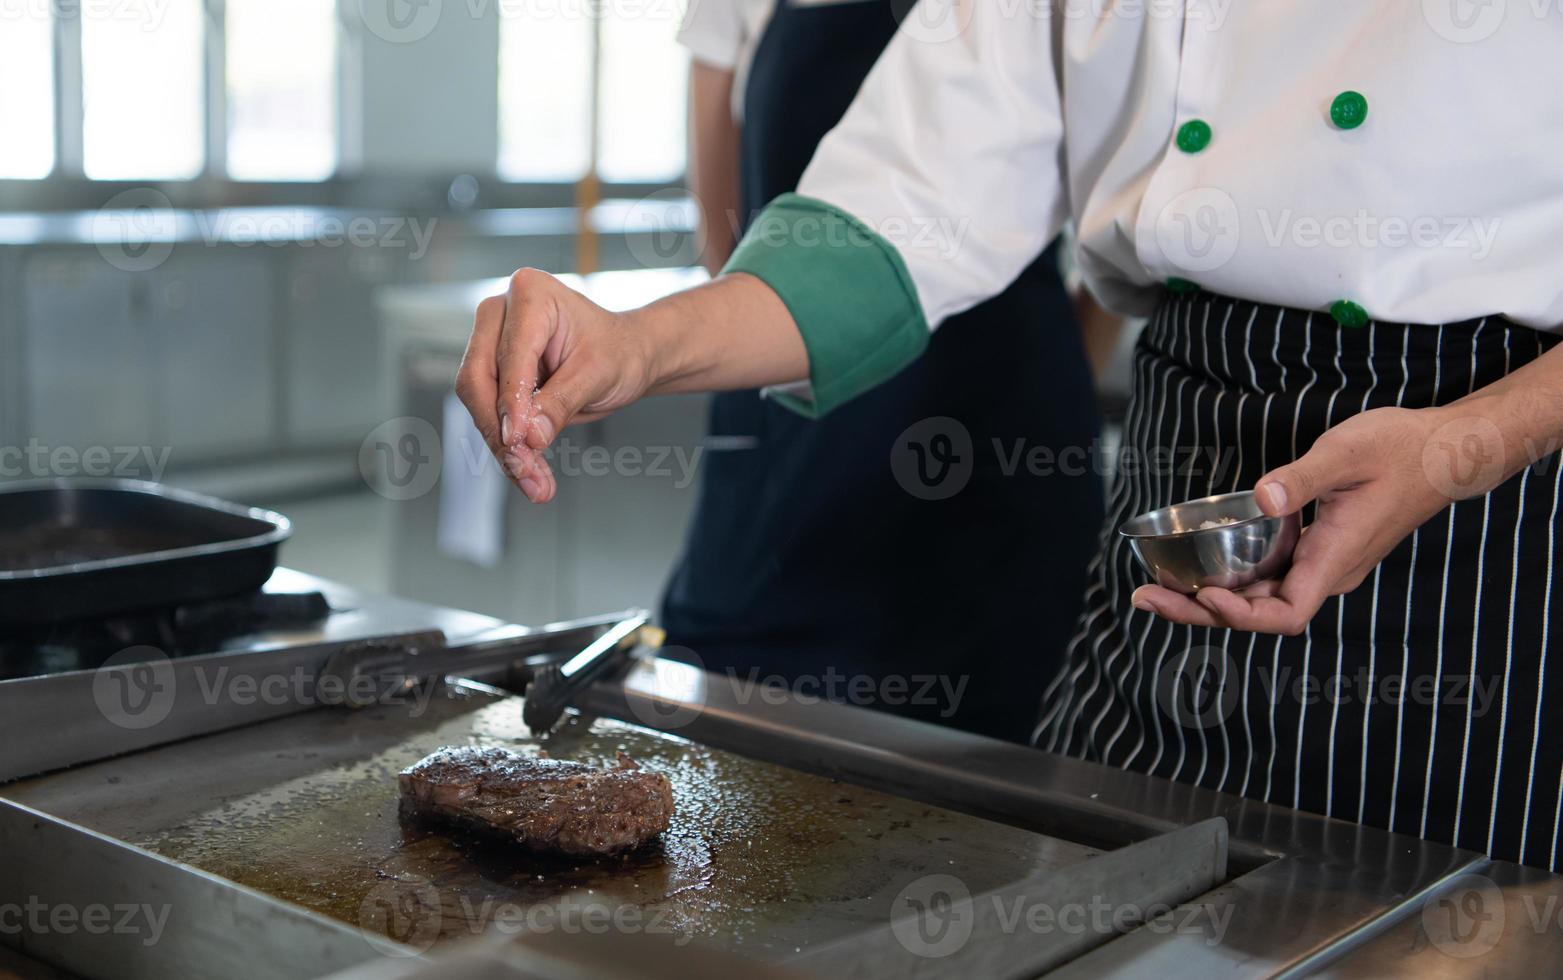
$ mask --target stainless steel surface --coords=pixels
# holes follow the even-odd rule
[[[264,630],[229,639],[221,651],[202,656],[170,658],[158,649],[145,646],[126,649],[103,663],[79,664],[62,672],[0,680],[0,730],[12,733],[0,758],[0,781],[132,751],[225,728],[320,707],[317,684],[327,661],[343,641],[400,634],[436,648],[442,637],[452,643],[511,640],[535,634],[538,630],[506,625],[488,617],[387,597],[372,597],[284,568],[275,573],[265,588],[281,592],[323,591],[337,613],[305,628]]]
[[[1215,818],[1094,857],[1063,873],[1035,875],[1019,883],[956,898],[937,923],[929,923],[938,888],[918,889],[915,883],[892,908],[892,929],[817,948],[798,963],[819,977],[960,977],[1025,978],[1052,970],[1154,917],[1162,910],[1193,899],[1219,884],[1227,874],[1227,828],[1224,820]],[[1040,909],[1059,916],[1054,928],[1018,929],[1016,916]],[[949,935],[930,940],[930,924],[960,928],[960,942],[948,942]],[[1093,908],[1116,910],[1123,917],[1087,915]],[[1077,924],[1066,917],[1069,910],[1080,911]]]
[[[634,931],[717,947],[772,962],[799,959],[821,946],[836,944],[831,963],[862,941],[893,953],[892,925],[897,894],[929,875],[957,875],[974,895],[1025,895],[1042,887],[1058,901],[1088,902],[1099,893],[1142,905],[1204,890],[1225,867],[1221,834],[1208,827],[1167,843],[1153,872],[1133,853],[1098,866],[1099,852],[1083,845],[748,759],[612,721],[579,719],[545,740],[526,736],[518,699],[475,687],[458,687],[422,706],[398,705],[347,713],[317,712],[258,724],[14,784],[4,789],[4,798],[48,812],[379,937],[382,931],[423,950],[504,928],[497,910],[548,907],[565,900],[581,901]],[[618,860],[544,861],[505,846],[398,817],[397,771],[442,745],[497,744],[597,762],[625,749],[646,767],[669,774],[678,804],[673,825],[656,844]],[[1024,935],[1010,954],[1038,962],[1108,937]],[[413,910],[398,923],[379,913],[384,907]]]
[[[244,977],[292,980],[344,968],[396,948],[392,942],[372,946],[357,929],[272,900],[256,892],[188,868],[23,805],[0,799],[0,855],[4,855],[5,873],[0,875],[0,908],[7,911],[6,929],[0,931],[0,943],[77,975],[92,978]]]
[[[584,705],[588,710],[674,731],[687,738],[778,763],[1098,846],[1116,846],[1217,816],[1231,827],[1230,855],[1235,877],[1200,898],[1168,913],[1160,929],[1138,929],[1062,967],[1064,976],[1120,975],[1201,978],[1293,975],[1351,961],[1364,946],[1422,914],[1425,899],[1438,887],[1468,873],[1493,873],[1514,868],[1472,852],[1397,834],[841,705],[760,698],[748,683],[661,660],[639,665],[618,685],[598,685]],[[1479,966],[1501,973],[1506,962],[1563,961],[1563,928],[1509,932]],[[1221,922],[1219,933],[1176,928],[1195,914],[1204,922]],[[1563,878],[1541,875],[1555,888]]]
[[[1270,518],[1262,512],[1251,490],[1191,500],[1143,514],[1123,523],[1118,534],[1128,538],[1137,558],[1158,584],[1187,594],[1208,586],[1233,589],[1278,576],[1288,567],[1301,531],[1298,514]]]
[[[367,963],[333,975],[328,980],[735,980],[799,980],[808,975],[716,950],[643,934],[546,932],[498,940],[476,940],[425,959],[401,962],[386,960]]]
[[[468,737],[525,743],[515,700],[480,686],[461,685],[467,699],[435,700],[414,720],[409,705],[300,713],[0,788],[121,841],[148,844],[271,894],[266,900],[295,914],[305,907],[352,921],[376,867],[412,871],[466,895],[511,894],[527,909],[557,903],[568,890],[616,907],[649,888],[686,912],[678,925],[719,931],[753,945],[828,947],[845,920],[891,922],[889,908],[828,901],[832,880],[890,895],[916,877],[937,872],[948,835],[958,852],[957,872],[977,896],[1024,880],[1027,867],[1078,866],[1090,857],[1220,818],[1231,828],[1225,881],[1059,966],[1057,976],[1144,975],[1172,978],[1303,975],[1375,976],[1406,970],[1429,976],[1547,974],[1563,959],[1563,879],[1453,848],[845,706],[758,695],[752,685],[664,660],[638,663],[624,679],[591,687],[580,706],[592,715],[613,716],[676,736],[658,739],[637,728],[575,720],[549,742],[550,751],[606,755],[621,742],[655,760],[683,751],[684,780],[708,787],[692,823],[663,850],[667,875],[637,865],[622,882],[576,869],[542,882],[495,864],[473,871],[482,848],[386,822],[390,774],[429,744]],[[734,853],[753,822],[779,822],[790,847],[748,863]],[[909,827],[887,828],[860,808],[877,791],[902,813],[910,799],[940,815],[931,826],[917,809]],[[461,613],[393,606],[413,620],[382,612],[371,625],[428,626],[463,622]],[[40,720],[18,721],[0,705],[0,738],[26,745]],[[835,779],[849,804],[799,788],[803,773]],[[1022,943],[1034,937],[1027,919],[1007,917],[1011,931],[976,945]],[[774,882],[764,905],[745,908],[735,895],[758,879]],[[1001,855],[1017,840],[1050,842],[1022,862]],[[905,878],[863,872],[886,853]],[[34,878],[53,888],[50,866],[37,861]],[[404,880],[372,878],[400,898]],[[466,638],[506,634],[489,622]],[[757,796],[767,802],[754,813],[737,803]],[[729,753],[783,766],[768,770]],[[701,888],[700,866],[719,878]],[[984,975],[968,965],[954,976]]]
[[[557,663],[563,654],[584,655],[577,649],[595,650],[605,634],[617,634],[610,648],[643,624],[648,614],[634,610],[626,612],[547,625],[521,635],[457,644],[415,644],[400,642],[349,644],[332,653],[325,662],[316,686],[324,702],[359,707],[385,702],[387,695],[412,698],[418,685],[449,675],[478,680],[524,685],[542,665]],[[557,706],[562,714],[569,692]],[[636,620],[632,628],[624,625],[627,618]]]

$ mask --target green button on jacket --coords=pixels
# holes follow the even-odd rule
[[[1335,126],[1343,130],[1355,129],[1365,121],[1368,113],[1368,104],[1364,96],[1358,92],[1349,90],[1341,93],[1333,100],[1330,111],[1331,119]]]

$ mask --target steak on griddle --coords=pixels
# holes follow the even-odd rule
[[[526,756],[501,747],[445,747],[398,774],[403,804],[414,812],[489,833],[502,834],[537,852],[581,856],[611,855],[639,846],[669,827],[673,804],[670,782],[665,775],[641,770],[631,757],[619,751],[615,767],[605,769],[571,761]]]

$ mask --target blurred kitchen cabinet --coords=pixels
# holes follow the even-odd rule
[[[698,475],[709,411],[708,395],[679,395],[646,399],[597,423],[567,431],[554,453],[560,501],[567,501],[571,518],[568,545],[573,560],[560,569],[567,578],[562,593],[570,616],[638,606],[656,609],[672,562],[680,555],[699,490]]]
[[[570,584],[571,555],[565,548],[570,520],[569,505],[533,506],[518,492],[507,487],[503,528],[504,545],[498,566],[487,568],[442,554],[438,546],[441,491],[448,476],[430,492],[395,504],[391,592],[528,624],[550,622],[571,615],[573,608],[562,599],[561,590]],[[444,412],[460,360],[460,350],[405,349],[400,366],[401,398],[397,414],[426,420],[437,432],[443,432]]]
[[[272,250],[257,246],[221,248],[177,248],[166,263],[145,274],[148,293],[146,313],[150,331],[156,339],[155,403],[162,429],[176,464],[198,458],[234,455],[264,449],[272,442],[276,429],[276,377],[272,322]]]
[[[162,442],[156,423],[155,396],[151,380],[157,358],[144,314],[148,296],[145,277],[116,268],[95,250],[48,250],[29,255],[23,277],[21,336],[25,378],[23,441],[34,439],[48,447],[155,446]]]
[[[439,552],[438,543],[439,500],[445,480],[424,496],[403,503],[394,526],[392,592],[485,613],[516,622],[537,624],[635,606],[655,607],[671,564],[679,553],[698,492],[696,478],[701,463],[709,402],[701,395],[648,398],[598,423],[571,428],[558,440],[550,457],[559,481],[559,496],[547,506],[530,505],[519,491],[506,486],[504,548],[498,567],[484,568]],[[441,432],[444,410],[471,327],[472,312],[482,297],[504,287],[500,280],[459,284],[411,285],[383,291],[378,299],[388,344],[385,376],[397,379],[397,414],[422,418]],[[629,309],[705,278],[697,270],[640,270],[602,273],[568,282],[608,309]]]
[[[381,251],[319,245],[291,250],[286,254],[283,327],[283,375],[286,386],[284,413],[286,440],[290,446],[324,446],[358,442],[388,416],[389,385],[381,376],[381,336],[373,303],[373,291],[382,283],[394,281],[400,273],[400,260]]]

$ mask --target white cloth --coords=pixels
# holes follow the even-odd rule
[[[1563,20],[1549,5],[1452,0],[919,0],[844,119],[823,141],[798,190],[854,214],[896,246],[906,263],[930,325],[1001,291],[1072,216],[1077,227],[1080,268],[1090,289],[1112,310],[1145,316],[1167,277],[1186,278],[1220,294],[1321,311],[1346,298],[1383,320],[1433,324],[1498,313],[1546,330],[1563,323]],[[1348,89],[1366,96],[1369,115],[1356,130],[1332,124],[1331,101]],[[1183,153],[1174,142],[1180,125],[1195,118],[1208,122],[1214,136],[1202,153]]]
[[[502,559],[505,540],[504,512],[509,484],[458,397],[453,393],[446,396],[443,406],[442,433],[442,462],[437,533],[437,546],[442,554],[488,568],[495,568]]]
[[[678,42],[686,48],[695,60],[714,68],[731,71],[734,76],[731,104],[732,119],[740,123],[743,118],[744,95],[750,63],[777,0],[690,0],[677,36]]]

